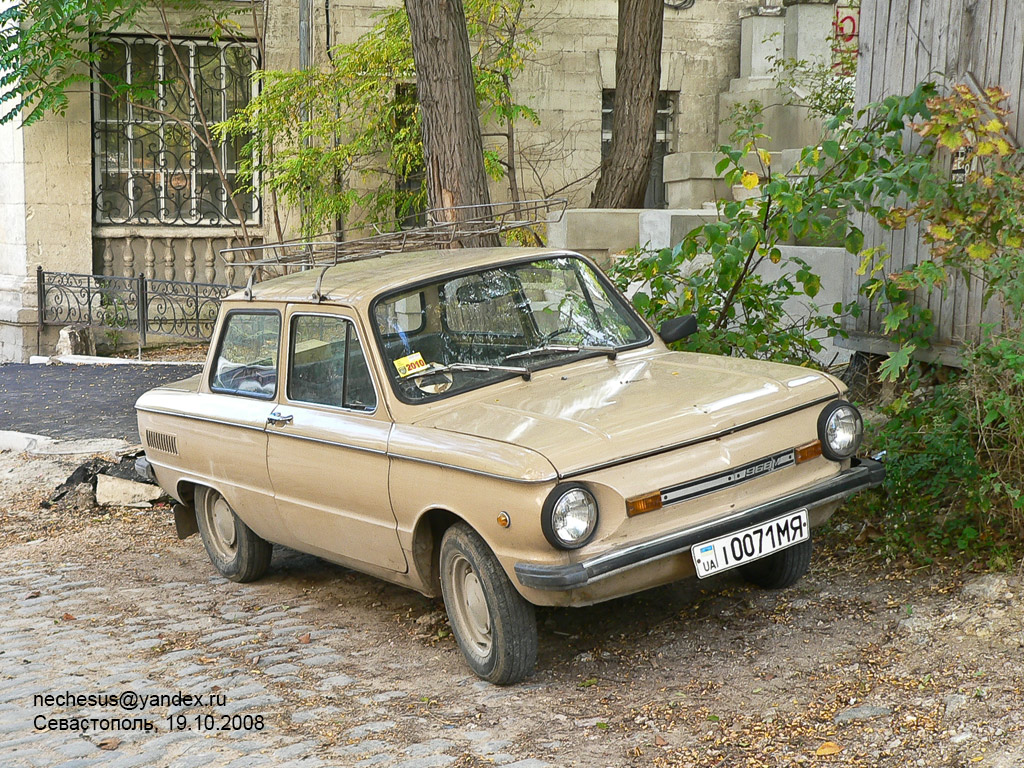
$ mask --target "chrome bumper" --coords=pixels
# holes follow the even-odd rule
[[[881,484],[885,476],[885,464],[873,459],[854,459],[851,468],[829,479],[760,505],[644,542],[607,552],[579,562],[565,565],[541,565],[529,563],[515,563],[515,571],[520,583],[526,587],[544,590],[567,590],[579,588],[611,574],[684,552],[697,543],[722,536],[785,514],[799,508],[813,508],[842,499],[854,493]]]

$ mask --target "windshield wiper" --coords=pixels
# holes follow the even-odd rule
[[[577,345],[546,344],[524,350],[507,355],[504,360],[509,360],[527,358],[545,354],[588,352],[599,352],[608,356],[610,360],[615,360],[619,351],[617,347],[602,345]]]
[[[408,379],[416,379],[425,377],[433,374],[454,371],[491,372],[514,373],[521,376],[529,382],[532,373],[528,368],[520,366],[510,366],[460,362],[455,362],[448,364],[437,364],[427,370],[417,372],[404,377]]]

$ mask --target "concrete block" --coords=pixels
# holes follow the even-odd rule
[[[639,243],[639,216],[643,209],[571,209],[566,212],[560,225],[552,225],[549,229],[549,244],[553,247],[564,247],[591,255],[600,261],[604,258],[636,247]]]
[[[785,16],[774,16],[752,15],[741,19],[740,68],[740,78],[763,77],[770,76],[770,58],[777,57],[782,54],[785,30]]]
[[[830,61],[832,53],[829,39],[834,21],[835,6],[830,4],[798,4],[787,8],[785,19],[784,48],[784,57],[807,61]]]
[[[776,280],[784,274],[791,273],[795,270],[785,267],[786,259],[796,256],[804,260],[812,271],[821,278],[821,290],[812,300],[793,299],[785,304],[786,311],[795,317],[805,316],[814,309],[811,304],[829,313],[833,305],[843,300],[843,291],[847,253],[844,248],[832,247],[815,247],[792,245],[784,245],[779,247],[783,255],[783,261],[778,264],[773,264],[769,261],[763,262],[756,272],[768,280]],[[822,333],[819,338],[824,348],[817,358],[824,364],[839,363],[847,361],[852,353],[839,347]]]
[[[163,495],[162,489],[158,486],[123,479],[107,475],[96,475],[96,500],[99,505],[104,506],[112,505],[117,506],[125,506],[156,501]]]
[[[691,230],[717,219],[717,212],[713,209],[665,209],[661,210],[646,210],[641,212],[639,218],[639,242],[655,249],[662,249],[676,244]]]

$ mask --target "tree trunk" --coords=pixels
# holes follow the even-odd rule
[[[655,141],[655,118],[660,82],[664,0],[619,0],[615,92],[613,109],[612,138],[610,150],[601,165],[600,177],[591,200],[591,208],[643,208],[646,189],[648,185]]]
[[[429,204],[433,208],[490,204],[467,28],[462,0],[404,0],[410,25],[414,61],[417,73],[417,94],[421,109],[424,156]],[[499,245],[497,234],[465,238],[462,245]],[[463,220],[470,215],[479,216],[480,210],[470,214],[452,210],[446,215],[446,220]]]

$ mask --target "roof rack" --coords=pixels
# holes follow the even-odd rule
[[[327,269],[341,263],[381,257],[386,254],[443,248],[460,247],[462,242],[479,236],[523,229],[532,230],[536,225],[556,223],[561,220],[568,203],[565,198],[544,199],[429,209],[425,214],[428,222],[425,226],[403,229],[397,221],[382,225],[371,225],[376,234],[349,239],[345,235],[365,231],[366,227],[323,234],[309,240],[295,240],[222,249],[220,254],[225,263],[234,267],[243,266],[250,270],[244,295],[251,300],[253,283],[268,276],[277,277],[293,272],[322,267],[313,295],[313,300],[322,302],[321,282]]]

